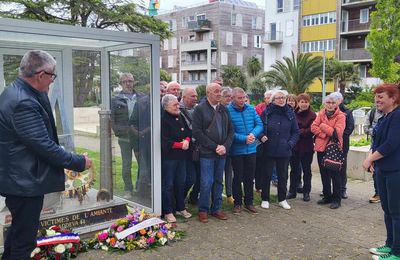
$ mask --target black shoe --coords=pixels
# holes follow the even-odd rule
[[[337,209],[341,206],[340,203],[336,202],[332,202],[330,206],[330,209]]]
[[[296,198],[296,193],[291,193],[289,192],[286,198],[287,199],[292,199]]]
[[[344,199],[347,199],[348,197],[347,192],[345,191],[343,191],[341,196],[343,200]]]
[[[303,201],[307,201],[306,202],[310,201],[310,197],[309,193],[304,193],[303,196]]]
[[[317,201],[317,204],[322,205],[329,204],[333,201],[331,199],[327,199],[323,198],[322,199]]]

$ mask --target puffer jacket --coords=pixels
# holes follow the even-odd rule
[[[332,117],[328,119],[325,108],[318,113],[317,117],[311,126],[311,131],[315,136],[314,151],[319,152],[324,152],[328,143],[329,143],[330,138],[333,134],[335,128],[341,147],[343,147],[343,133],[345,128],[346,122],[346,116],[338,107]]]
[[[0,194],[5,195],[11,195],[28,197],[39,196],[48,193],[62,191],[65,189],[65,179],[64,168],[77,171],[83,171],[85,167],[85,160],[83,155],[76,155],[66,151],[58,145],[58,141],[54,119],[48,98],[46,94],[38,91],[32,87],[21,78],[17,78],[0,96]]]
[[[256,112],[253,106],[245,104],[242,110],[241,110],[236,106],[232,103],[227,106],[227,108],[231,117],[234,128],[234,139],[230,151],[230,155],[234,156],[237,155],[244,155],[249,154],[256,153],[256,141],[251,144],[246,144],[246,140],[247,136],[251,133],[256,137],[263,132],[263,128],[262,121]]]

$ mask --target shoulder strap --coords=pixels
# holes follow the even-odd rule
[[[372,108],[370,112],[369,119],[370,127],[371,127],[375,116],[376,108],[374,108],[376,107]]]
[[[217,105],[217,109],[215,109],[213,113],[213,117],[211,122],[207,129],[207,131],[210,131],[211,128],[214,124],[216,119],[216,115],[218,111],[217,111],[219,107]]]

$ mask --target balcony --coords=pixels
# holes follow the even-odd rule
[[[362,48],[357,48],[353,49],[341,50],[340,60],[345,61],[371,61],[371,54],[366,49]]]
[[[276,32],[266,32],[264,39],[264,43],[269,44],[282,44],[283,42],[283,32],[279,31],[274,31]]]
[[[217,44],[216,40],[203,40],[199,41],[193,40],[189,40],[181,43],[181,52],[186,52],[204,50],[209,50],[207,49],[216,50],[217,48]]]
[[[342,0],[342,8],[346,8],[344,9],[350,8],[361,7],[366,6],[375,5],[377,1],[375,0]]]
[[[366,23],[360,23],[360,19],[356,19],[352,20],[342,21],[341,25],[341,33],[344,34],[352,34],[362,32],[360,33],[364,32],[366,33],[370,31],[370,21]]]
[[[188,20],[187,26],[188,24],[188,29],[195,32],[204,32],[211,31],[211,21],[206,19],[207,20],[189,21]]]
[[[182,85],[192,85],[196,86],[201,85],[205,85],[207,84],[207,80],[203,79],[205,80],[184,80],[182,81]]]
[[[207,62],[206,60],[188,61],[182,60],[181,65],[181,70],[184,71],[204,71],[208,70]],[[216,70],[216,66],[215,62],[211,62],[211,66],[210,69],[212,70]]]

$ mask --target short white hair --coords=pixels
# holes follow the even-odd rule
[[[329,95],[332,95],[336,97],[338,101],[339,100],[343,100],[344,99],[342,94],[339,92],[333,92]]]
[[[167,95],[164,95],[161,101],[162,108],[165,110],[169,103],[174,100],[177,100],[177,97],[175,95],[169,94],[165,94]]]
[[[325,103],[329,100],[331,100],[335,102],[336,103],[338,103],[339,99],[337,94],[334,94],[338,92],[333,92],[335,93],[332,93],[326,96],[323,101]]]
[[[234,96],[240,93],[241,95],[242,93],[246,94],[246,93],[243,89],[239,87],[235,87],[232,91],[232,96]]]
[[[222,87],[222,89],[221,94],[224,95],[227,93],[230,94],[232,94],[232,88],[227,86],[226,87]]]
[[[265,98],[269,95],[272,95],[273,91],[274,90],[267,90],[264,94],[264,98]]]
[[[54,70],[56,65],[56,61],[48,52],[41,50],[32,50],[25,53],[20,63],[19,72],[20,76],[29,78],[32,77],[38,72],[42,70],[49,70],[53,71]]]
[[[278,94],[282,94],[286,97],[288,96],[288,92],[286,90],[276,89],[278,90],[273,90],[273,91],[270,98],[271,101],[274,101],[276,95]]]

